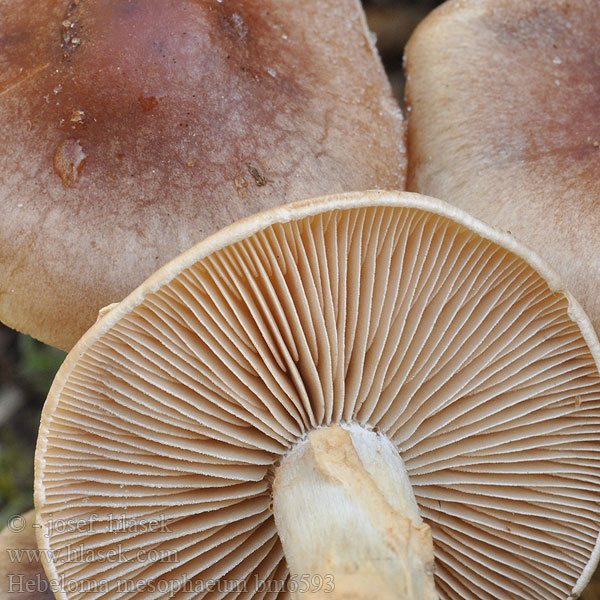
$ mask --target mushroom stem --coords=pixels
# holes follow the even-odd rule
[[[341,426],[335,425],[314,430],[286,456],[276,473],[273,485],[273,510],[276,524],[291,574],[290,589],[297,597],[350,598],[367,598],[417,600],[435,600],[437,596],[433,577],[434,565],[433,548],[430,528],[422,521],[403,462],[397,450],[387,438],[355,424]]]

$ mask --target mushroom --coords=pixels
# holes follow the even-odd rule
[[[229,226],[170,262],[97,322],[69,354],[55,380],[44,409],[36,454],[35,502],[38,513],[40,549],[48,551],[47,574],[65,583],[57,599],[237,597],[243,591],[250,597],[393,598],[407,600],[563,600],[574,598],[589,579],[599,555],[600,458],[597,446],[600,424],[600,346],[588,318],[548,266],[509,236],[440,201],[414,194],[378,191],[329,196],[282,206]],[[87,559],[74,564],[50,559],[68,547],[80,548]]]
[[[225,225],[280,202],[324,193],[384,186],[403,189],[405,181],[404,126],[357,0],[75,0],[34,3],[0,0],[0,166],[0,321],[62,349],[69,349],[94,321],[99,308],[121,299],[165,262]]]
[[[596,0],[560,0],[469,0],[446,2],[421,23],[406,48],[409,168],[408,189],[447,200],[489,223],[511,232],[541,255],[557,271],[584,308],[598,332],[600,328],[600,262],[599,258],[600,204],[600,51],[600,6]]]
[[[38,552],[35,531],[35,511],[32,510],[21,516],[15,516],[11,518],[8,525],[0,534],[0,597],[4,599],[17,600],[54,600],[50,583],[47,579]]]

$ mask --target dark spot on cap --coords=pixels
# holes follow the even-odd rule
[[[159,104],[158,99],[154,96],[146,96],[139,94],[138,101],[141,107],[144,112],[148,112],[155,108]]]
[[[247,163],[248,173],[253,177],[255,182],[257,186],[265,186],[268,182],[266,178],[261,174],[257,168]]]

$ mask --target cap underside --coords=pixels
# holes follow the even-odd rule
[[[269,505],[273,467],[295,442],[313,428],[336,422],[357,422],[386,434],[402,454],[423,518],[432,527],[436,559],[436,583],[442,600],[567,599],[597,553],[600,490],[598,444],[600,385],[597,363],[588,345],[589,323],[566,293],[553,290],[528,260],[497,243],[501,238],[514,249],[514,241],[437,202],[408,194],[356,194],[288,207],[234,229],[229,239],[208,240],[174,262],[100,321],[73,351],[56,380],[44,412],[37,458],[36,504],[43,528],[39,541],[60,556],[48,565],[50,578],[64,576],[68,589],[56,598],[162,598],[168,589],[173,598],[235,598],[244,590],[253,598],[290,597],[283,583],[288,573]],[[82,547],[94,561],[61,561],[68,549]],[[80,530],[56,528],[57,522],[88,522]],[[117,548],[122,561],[101,560]]]

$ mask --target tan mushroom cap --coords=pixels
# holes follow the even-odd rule
[[[336,423],[375,431],[390,440],[402,457],[424,521],[431,527],[435,547],[437,587],[441,600],[566,600],[582,589],[598,560],[600,389],[598,340],[586,316],[547,266],[514,239],[437,200],[407,193],[372,192],[336,195],[280,207],[229,226],[169,263],[105,316],[82,338],[63,363],[44,408],[36,457],[35,504],[41,521],[40,546],[57,551],[80,546],[91,557],[118,551],[123,560],[76,564],[48,562],[49,577],[63,577],[71,589],[57,598],[116,598],[128,588],[128,598],[160,598],[168,588],[176,599],[192,598],[209,582],[243,582],[252,593],[257,581],[284,582],[288,572],[270,508],[272,479],[283,456],[312,430]],[[285,590],[265,596],[265,586],[248,597],[288,597]],[[85,525],[66,531],[55,524],[75,521]],[[216,588],[203,597],[219,598]]]
[[[226,224],[281,202],[331,192],[378,187],[405,188],[404,125],[366,25],[359,0],[174,0],[65,0],[36,3],[0,0],[0,248],[0,321],[67,350],[94,321],[99,308],[124,297],[162,264]]]
[[[406,48],[407,100],[409,107],[409,189],[442,198],[493,225],[506,229],[541,255],[558,272],[585,309],[598,331],[600,322],[600,178],[600,6],[596,0],[464,0],[447,2],[422,21]]]
[[[21,516],[12,517],[8,525],[0,534],[0,597],[4,600],[54,600],[51,584],[46,577],[41,561],[36,553],[37,549],[35,522],[35,511],[32,510]]]

